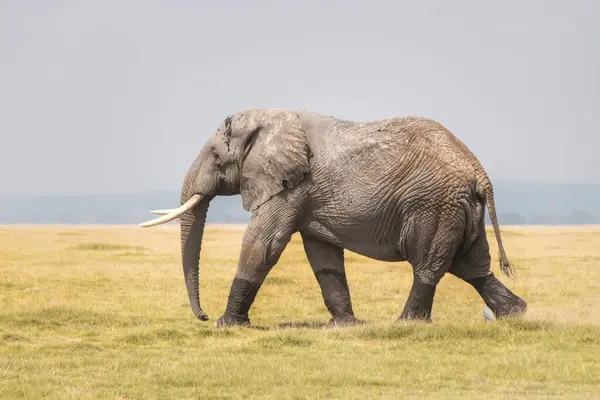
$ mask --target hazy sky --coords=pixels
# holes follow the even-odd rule
[[[448,127],[478,155],[492,178],[555,181],[600,181],[600,1],[422,1],[183,1],[50,1],[0,0],[0,195],[119,193],[179,188],[184,175],[202,145],[227,114],[247,108],[262,107],[303,108],[347,119],[368,120],[404,115],[432,117]]]

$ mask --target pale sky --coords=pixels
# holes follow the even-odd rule
[[[248,108],[263,107],[302,108],[346,119],[367,120],[406,115],[420,115],[438,120],[465,142],[478,156],[493,179],[600,182],[600,1],[422,1],[193,1],[189,0],[137,1],[0,1],[0,196],[123,193],[179,188],[187,169],[205,141],[228,114]]]

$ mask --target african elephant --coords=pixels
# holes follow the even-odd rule
[[[153,211],[162,216],[140,225],[147,227],[167,222],[180,217],[182,263],[191,309],[199,320],[209,319],[199,303],[199,257],[208,206],[213,196],[241,194],[244,209],[253,213],[244,235],[237,271],[230,289],[226,310],[216,323],[217,326],[249,324],[249,310],[261,285],[295,232],[300,233],[309,263],[319,283],[325,304],[332,316],[330,324],[356,323],[344,268],[344,249],[378,260],[391,261],[407,261],[412,265],[413,281],[409,296],[398,319],[430,319],[436,286],[445,273],[449,272],[472,285],[498,318],[523,314],[527,307],[526,302],[506,288],[490,270],[490,252],[485,232],[484,211],[487,204],[499,249],[501,271],[510,276],[513,271],[504,251],[495,210],[492,184],[476,156],[444,126],[430,119],[419,117],[398,117],[362,123],[344,120],[309,112],[280,109],[252,109],[236,113],[226,118],[200,151],[184,179],[179,209]]]

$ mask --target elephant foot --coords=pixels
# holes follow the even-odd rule
[[[418,320],[427,322],[431,322],[431,316],[432,308],[436,287],[422,282],[416,276],[412,288],[402,313],[401,314],[398,319],[399,321],[406,320]]]
[[[241,317],[225,314],[219,318],[215,323],[215,328],[223,328],[237,326],[250,326],[250,321],[248,317]]]
[[[505,303],[500,306],[493,307],[490,305],[488,305],[494,313],[497,319],[523,316],[526,312],[527,308],[527,303],[522,299],[515,295],[511,301]]]
[[[404,310],[400,316],[398,317],[397,322],[408,321],[412,320],[430,323],[432,322],[431,316],[431,312],[420,311],[418,312],[414,312],[410,310]]]
[[[497,319],[522,316],[527,311],[527,303],[512,292],[505,286],[492,274],[485,277],[476,278],[467,281],[478,291],[486,304],[492,311]]]
[[[361,320],[352,315],[340,317],[332,317],[325,327],[328,328],[342,327],[349,326],[365,324],[366,322],[365,320]]]

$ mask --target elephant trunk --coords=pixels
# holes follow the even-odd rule
[[[181,235],[181,252],[185,282],[192,311],[197,318],[203,321],[208,320],[208,315],[200,308],[199,293],[199,259],[207,212],[211,197],[207,197],[195,207],[181,215],[180,223]]]

